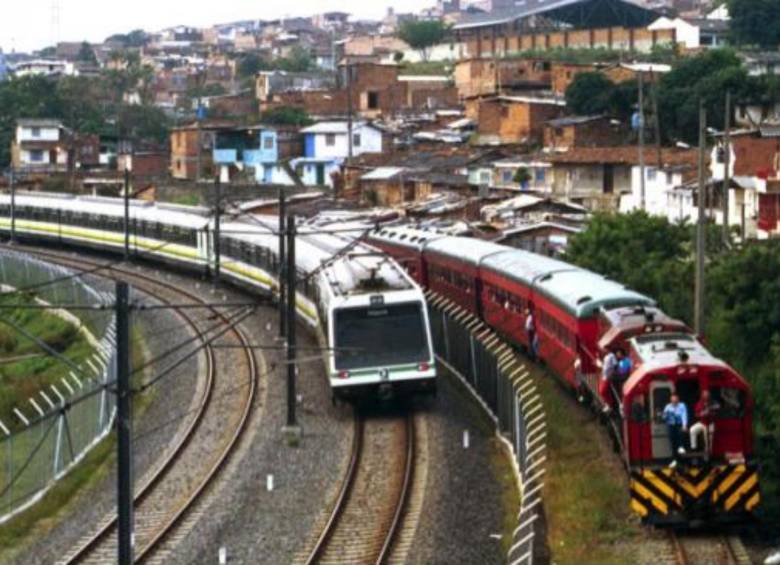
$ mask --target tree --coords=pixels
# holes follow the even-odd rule
[[[81,45],[77,57],[77,61],[87,64],[92,65],[97,65],[98,63],[94,50],[88,42],[84,41]]]
[[[730,30],[731,38],[734,43],[745,45],[756,45],[765,49],[776,49],[780,43],[780,3],[776,0],[727,0],[730,18]]]
[[[442,42],[449,28],[441,20],[422,20],[420,21],[406,21],[400,27],[397,33],[398,37],[405,42],[411,47],[419,51],[423,60],[428,61],[431,47]]]
[[[609,112],[610,100],[615,84],[601,72],[586,72],[577,74],[566,90],[565,95],[567,106],[575,113],[581,115],[603,114]]]
[[[589,223],[587,229],[572,238],[566,252],[566,260],[619,281],[657,300],[671,315],[690,320],[692,296],[690,289],[693,274],[691,256],[692,229],[684,224],[671,224],[664,218],[649,215],[641,210],[627,214],[597,213]]]
[[[754,96],[755,81],[748,78],[738,56],[731,49],[712,49],[692,57],[679,60],[670,72],[662,77],[659,87],[659,111],[664,137],[667,141],[681,140],[691,143],[696,143],[698,138],[698,109],[700,100],[704,100],[709,126],[722,129],[724,121],[724,96],[726,91],[730,90],[735,101],[748,97]]]
[[[237,71],[239,76],[245,78],[250,78],[255,76],[259,72],[263,70],[267,70],[271,67],[264,58],[255,53],[247,53],[240,57],[238,61]]]
[[[308,126],[314,122],[304,110],[291,107],[283,106],[262,112],[261,121],[266,124],[277,125]]]

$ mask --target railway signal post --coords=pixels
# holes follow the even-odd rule
[[[219,172],[215,179],[215,204],[214,227],[214,254],[215,262],[213,283],[215,287],[219,285],[221,270],[221,244],[220,240],[221,236],[222,193],[221,176]]]
[[[118,562],[121,565],[131,565],[133,561],[133,502],[132,439],[130,369],[129,290],[127,283],[119,281],[116,285],[116,335],[117,357],[117,426],[118,448]]]
[[[287,219],[287,265],[286,274],[287,308],[287,424],[285,430],[290,437],[300,436],[300,429],[297,422],[296,407],[297,400],[296,383],[296,349],[297,345],[296,326],[296,299],[297,295],[296,288],[296,251],[295,246],[296,228],[294,216],[290,215]]]
[[[698,174],[698,212],[696,236],[695,290],[695,332],[700,337],[704,336],[705,326],[705,308],[704,301],[706,238],[706,190],[705,167],[706,124],[706,109],[702,100],[700,101],[699,118],[699,151]]]
[[[285,266],[286,260],[285,256],[286,238],[286,203],[284,190],[280,186],[279,191],[279,207],[278,212],[279,216],[278,237],[279,283],[279,335],[280,339],[284,339],[286,335],[286,327],[285,320],[286,316],[285,283]]]

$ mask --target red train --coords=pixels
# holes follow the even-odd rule
[[[510,342],[528,349],[527,311],[533,312],[538,356],[581,397],[591,401],[595,410],[610,413],[603,419],[611,426],[630,475],[631,506],[647,523],[670,524],[742,520],[750,515],[759,502],[758,473],[753,457],[752,415],[753,403],[749,386],[734,369],[708,352],[684,323],[670,318],[657,308],[654,301],[598,274],[547,257],[475,239],[442,235],[406,227],[384,227],[369,234],[370,242],[398,260],[421,285],[447,297],[486,322]],[[705,390],[709,394],[710,420],[705,443],[701,437],[696,451],[684,444],[685,453],[672,454],[670,428],[661,416],[673,393],[678,395],[693,424],[694,408]],[[613,350],[624,350],[631,360],[632,370],[617,388],[612,411],[598,391],[603,359]]]

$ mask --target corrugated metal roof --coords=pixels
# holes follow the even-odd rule
[[[405,169],[401,167],[379,167],[362,176],[360,180],[387,180],[392,178],[404,171]]]

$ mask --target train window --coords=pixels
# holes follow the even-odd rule
[[[743,391],[737,389],[721,387],[710,387],[711,400],[718,407],[717,412],[717,418],[735,418],[742,417],[744,412],[745,400],[745,395]]]

